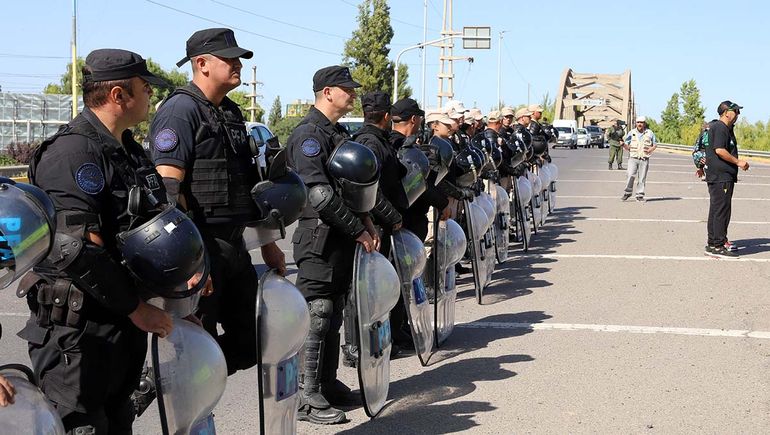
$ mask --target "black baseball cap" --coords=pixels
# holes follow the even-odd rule
[[[139,54],[129,51],[120,49],[97,49],[88,54],[85,61],[87,67],[84,76],[84,81],[96,82],[128,79],[134,77],[139,77],[153,85],[168,87],[168,83],[151,73],[147,68],[146,60],[142,58]]]
[[[313,91],[317,92],[326,87],[334,87],[357,88],[361,86],[360,84],[353,80],[349,68],[342,66],[335,65],[319,69],[313,76]]]
[[[381,91],[374,91],[364,94],[361,98],[362,107],[363,111],[368,113],[375,112],[389,112],[391,109],[391,104],[390,95]]]
[[[210,54],[228,59],[239,58],[251,59],[253,56],[253,52],[242,48],[238,46],[233,31],[226,28],[212,28],[197,31],[186,41],[186,51],[187,55],[177,63],[177,67],[181,67],[185,63],[193,57],[204,54]]]
[[[739,105],[728,100],[725,100],[718,105],[717,111],[720,116],[726,111],[732,110],[739,114],[740,113],[740,109],[744,108],[743,107]]]
[[[414,99],[408,98],[403,98],[394,103],[392,107],[390,112],[392,116],[396,116],[402,119],[406,119],[412,116],[425,116],[425,112],[421,110],[418,104]]]

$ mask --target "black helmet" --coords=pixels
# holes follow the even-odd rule
[[[127,267],[139,281],[145,285],[147,289],[163,297],[175,299],[188,297],[196,293],[205,283],[209,272],[208,261],[202,237],[194,223],[180,210],[170,205],[164,207],[157,215],[137,228],[122,232],[117,235],[118,246]],[[188,290],[187,281],[198,273],[202,273],[202,277],[196,287]]]
[[[472,139],[472,145],[484,151],[486,157],[489,163],[495,167],[490,170],[498,168],[502,161],[502,152],[497,142],[497,139],[491,139],[489,135],[479,134]]]
[[[307,198],[307,190],[301,178],[286,165],[286,148],[279,150],[272,158],[267,175],[268,179],[258,183],[251,189],[251,195],[261,214],[255,226],[265,229],[281,230],[281,235],[285,238],[285,228],[297,220],[306,204]]]
[[[471,187],[477,179],[480,170],[483,165],[483,158],[480,150],[474,147],[467,147],[458,152],[452,164],[451,170],[457,185],[461,187]]]
[[[531,158],[534,154],[532,146],[532,136],[527,127],[518,124],[515,128],[513,136],[523,145],[523,148],[526,152],[525,159],[527,160]]]
[[[415,146],[407,146],[399,149],[397,154],[400,162],[406,170],[406,174],[401,179],[402,184],[407,200],[410,207],[416,200],[427,188],[427,181],[430,171],[430,162],[423,152]]]
[[[379,164],[373,151],[364,145],[347,139],[336,147],[329,158],[327,165],[330,173],[335,179],[339,185],[344,202],[354,212],[367,212],[374,207],[377,196],[379,176]]]
[[[33,185],[25,183],[18,183],[8,178],[0,177],[0,246],[0,289],[6,287],[47,256],[52,246],[56,227],[56,216],[54,204],[44,191]]]
[[[422,150],[428,158],[430,165],[431,173],[429,176],[429,183],[435,186],[445,177],[448,172],[454,156],[452,144],[447,140],[434,135],[427,144],[422,144],[421,147]]]

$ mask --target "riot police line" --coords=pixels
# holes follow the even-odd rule
[[[64,213],[38,185],[42,176],[41,158],[60,138],[100,138],[92,112],[87,111],[40,146],[30,167],[30,185],[0,178],[0,289],[20,279],[17,295],[27,301],[32,315],[25,330],[80,329],[95,315],[94,304],[113,272],[129,276],[141,300],[174,316],[173,329],[152,334],[146,359],[148,375],[138,387],[137,397],[156,398],[162,433],[215,433],[214,409],[225,389],[228,374],[233,371],[217,339],[189,318],[201,302],[201,291],[213,273],[213,256],[200,220],[235,216],[245,225],[235,237],[255,249],[287,237],[286,228],[295,222],[349,229],[349,241],[369,230],[370,214],[389,241],[388,257],[359,242],[344,260],[352,273],[348,282],[334,284],[343,290],[346,346],[358,372],[360,399],[368,416],[375,418],[387,401],[394,331],[406,329],[423,367],[451,335],[455,321],[458,263],[470,261],[477,301],[480,305],[496,266],[507,262],[510,240],[521,242],[524,252],[555,207],[558,172],[548,156],[548,142],[555,139],[550,128],[532,120],[533,111],[516,112],[516,123],[504,123],[502,114],[493,110],[485,118],[456,102],[425,115],[412,99],[401,114],[424,122],[394,143],[391,168],[366,145],[354,141],[319,111],[311,113],[295,134],[322,120],[335,130],[327,135],[291,138],[286,147],[271,145],[262,157],[240,118],[227,111],[212,116],[211,123],[224,128],[199,129],[191,139],[221,151],[221,158],[203,161],[195,167],[212,178],[194,179],[190,198],[201,197],[198,217],[177,200],[181,182],[161,177],[150,160],[138,154],[131,166],[120,152],[107,155],[118,183],[108,200],[122,202],[113,242],[121,263],[94,266],[104,252],[80,239],[75,229],[104,223],[89,213]],[[276,271],[268,271],[249,291],[256,294],[254,307],[256,370],[254,385],[259,397],[254,426],[261,433],[295,433],[298,418],[318,423],[340,423],[346,417],[326,403],[324,381],[334,381],[339,342],[330,320],[342,313],[323,299],[312,299]],[[36,372],[17,365],[0,366],[0,372],[16,386],[15,404],[0,409],[0,425],[13,433],[64,433],[65,428],[53,406],[37,386]],[[152,78],[138,55],[111,49],[109,66],[98,56],[88,58],[93,82],[128,77]],[[344,98],[327,92],[332,87],[356,88],[346,67],[320,69],[313,81],[317,98]],[[104,174],[88,162],[71,174],[81,191],[93,195],[105,188]],[[251,57],[225,29],[207,29],[235,57]],[[165,127],[153,136],[155,152],[172,152],[180,137]],[[188,86],[169,96],[189,98],[197,108],[211,104],[196,86]],[[300,157],[327,176],[329,183],[310,182]],[[400,308],[406,313],[407,323],[393,326],[390,314]],[[370,109],[374,113],[392,105],[380,96]],[[212,187],[233,200],[223,203],[204,189]],[[192,36],[186,61],[201,54]],[[399,192],[383,192],[384,177],[390,177]],[[422,201],[431,194],[443,208]],[[292,237],[296,254],[302,238]],[[130,70],[118,63],[131,61]]]

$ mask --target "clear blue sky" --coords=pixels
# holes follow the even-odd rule
[[[458,98],[485,111],[495,104],[499,31],[506,30],[502,47],[502,100],[513,105],[527,102],[527,81],[531,86],[531,102],[540,101],[545,93],[554,94],[562,73],[567,66],[578,72],[619,73],[630,68],[638,113],[658,118],[667,101],[686,79],[696,79],[708,117],[715,115],[716,104],[727,98],[744,106],[743,116],[750,121],[770,120],[770,106],[766,103],[769,35],[768,3],[763,1],[594,1],[578,2],[562,0],[533,2],[521,12],[515,8],[524,2],[477,0],[454,0],[454,29],[467,25],[490,25],[494,34],[492,50],[455,51],[455,56],[474,56],[475,63],[455,62],[455,91]],[[92,49],[110,47],[131,49],[169,69],[184,55],[185,41],[193,31],[208,27],[232,26],[240,45],[255,52],[254,58],[244,62],[244,77],[250,79],[250,66],[257,65],[263,107],[269,108],[277,94],[285,105],[294,99],[311,99],[311,78],[315,69],[340,62],[344,42],[356,27],[357,0],[294,0],[274,1],[242,0],[130,0],[78,0],[78,33],[79,55],[84,56]],[[5,92],[39,92],[46,83],[58,81],[70,56],[71,0],[3,0],[3,43],[0,47],[0,84]],[[391,59],[406,46],[422,41],[423,0],[391,0],[391,20],[395,34],[391,47]],[[426,103],[431,107],[436,105],[438,48],[427,49]],[[419,50],[406,53],[401,60],[409,65],[410,84],[419,100],[421,90]],[[430,0],[428,10],[428,39],[438,38],[443,0]],[[207,21],[151,3],[160,3],[216,22]],[[255,16],[229,7],[252,10]],[[274,38],[309,48],[286,44],[268,38]]]

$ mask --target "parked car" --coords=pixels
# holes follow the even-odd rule
[[[342,117],[338,122],[348,129],[349,134],[353,135],[354,133],[364,125],[364,118],[360,117]]]
[[[603,130],[599,127],[594,125],[590,125],[585,127],[590,137],[589,146],[596,146],[600,148],[604,148],[604,134]]]
[[[575,131],[572,127],[555,127],[558,132],[558,137],[556,143],[552,146],[555,148],[560,146],[567,147],[572,149],[577,148],[577,135]]]
[[[269,128],[265,124],[258,122],[245,122],[246,129],[256,145],[259,149],[258,161],[260,166],[264,171],[266,168],[265,153],[268,140],[277,141],[278,140]],[[275,145],[280,146],[280,143]],[[264,172],[262,176],[266,175]]]
[[[577,141],[576,143],[578,147],[582,147],[586,148],[590,147],[590,136],[586,128],[578,128],[577,131]]]

